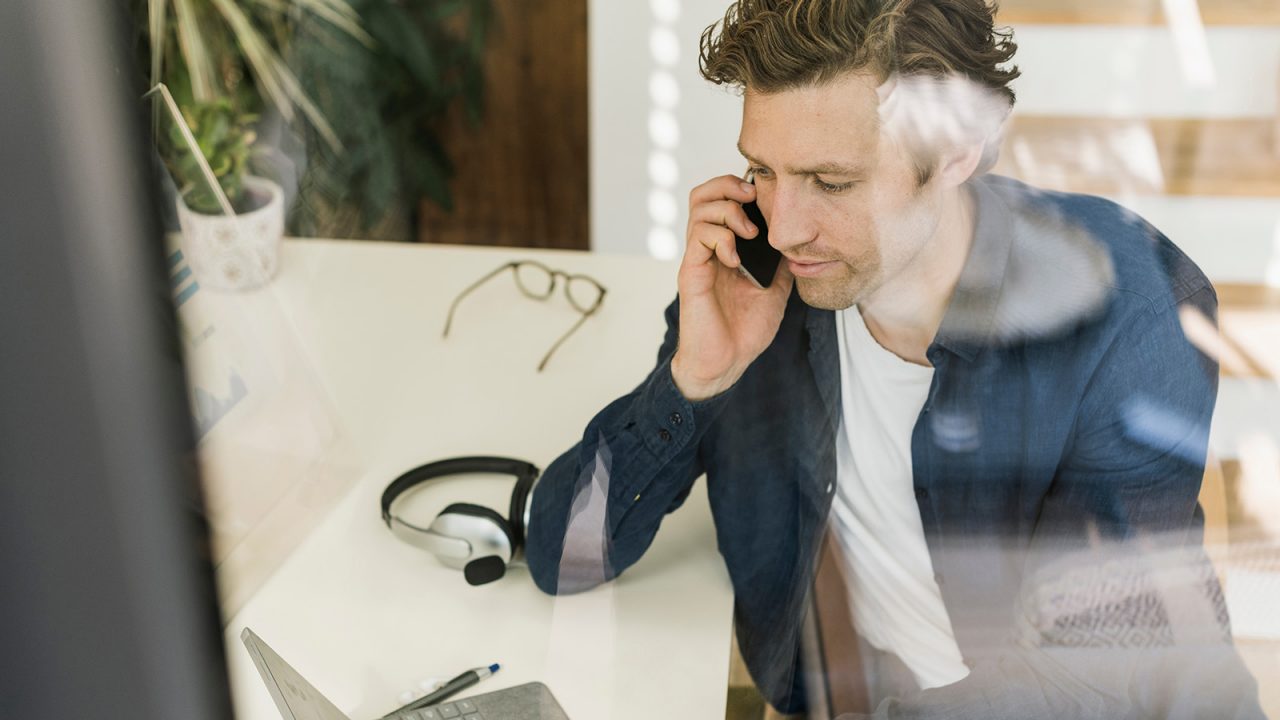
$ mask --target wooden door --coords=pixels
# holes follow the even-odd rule
[[[420,204],[419,239],[424,242],[521,247],[588,249],[588,192],[587,0],[495,0],[496,23],[490,34],[486,68],[486,114],[481,127],[473,127],[459,110],[451,119],[442,137],[458,171],[453,184],[455,208],[450,214],[425,201]]]

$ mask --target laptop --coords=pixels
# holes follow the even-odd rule
[[[453,699],[421,709],[395,712],[383,718],[389,720],[569,720],[567,716],[547,687],[538,681],[459,699]],[[318,691],[250,629],[245,628],[241,637],[284,720],[352,720]]]

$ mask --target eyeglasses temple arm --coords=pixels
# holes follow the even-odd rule
[[[582,326],[585,322],[595,311],[582,314],[576,323],[566,332],[562,335],[548,351],[538,366],[537,371],[541,373],[554,353],[576,330]]]
[[[443,337],[447,338],[450,330],[455,311],[460,302],[468,295],[483,284],[507,269],[515,267],[516,263],[507,263],[497,268],[476,281],[462,291],[456,296],[451,305],[449,310],[443,332]]]

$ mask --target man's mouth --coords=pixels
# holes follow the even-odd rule
[[[788,258],[787,260],[790,271],[797,277],[816,277],[837,264],[836,261],[805,261]]]

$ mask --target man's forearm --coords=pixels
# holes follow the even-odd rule
[[[585,589],[613,578],[635,562],[650,545],[663,517],[682,503],[696,478],[704,472],[697,453],[700,440],[728,400],[727,394],[696,404],[683,396],[671,376],[670,360],[676,334],[671,328],[654,370],[634,391],[610,404],[589,423],[580,442],[548,466],[533,495],[526,553],[535,582],[547,593],[566,593]]]

